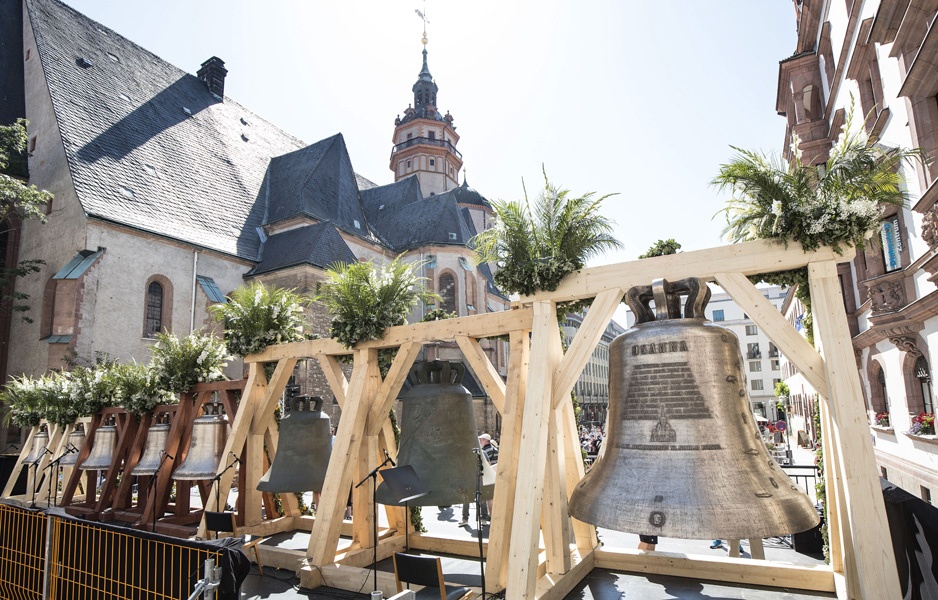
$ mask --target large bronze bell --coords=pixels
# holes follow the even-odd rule
[[[82,447],[86,438],[83,423],[77,423],[67,439],[66,446],[67,453],[60,458],[59,467],[70,467],[75,465]]]
[[[423,506],[443,506],[463,503],[473,500],[477,489],[479,444],[471,395],[460,383],[465,371],[465,366],[457,362],[433,361],[415,364],[410,373],[413,386],[403,397],[398,466],[410,465],[430,492],[407,504]],[[392,497],[387,485],[383,483],[377,487],[376,498],[379,503],[390,505],[403,505]],[[492,499],[495,484],[482,485],[481,499]],[[494,481],[494,473],[488,462],[483,459],[484,481]]]
[[[714,325],[703,317],[710,293],[705,282],[694,278],[671,283],[662,280],[629,290],[627,300],[637,319],[634,326],[610,344],[610,411],[603,455],[574,489],[568,506],[572,517],[606,528],[639,534],[696,539],[747,539],[789,534],[810,529],[819,522],[818,512],[804,493],[792,483],[769,454],[752,416],[738,339],[731,331]],[[688,296],[681,319],[680,295]],[[653,298],[656,315],[648,304]]]
[[[173,474],[173,479],[180,480],[200,480],[213,478],[216,474],[224,449],[227,435],[228,421],[219,404],[215,403],[205,404],[203,415],[195,419],[193,423],[189,449],[184,461],[179,466]]]
[[[266,492],[304,492],[308,491],[321,492],[332,451],[332,441],[331,424],[329,417],[322,412],[323,398],[300,396],[291,399],[290,409],[280,421],[279,445],[271,467],[261,478],[257,486],[258,490]]]
[[[22,460],[20,464],[25,464],[29,465],[38,462],[41,457],[46,453],[50,438],[46,425],[41,425],[39,431],[33,436],[32,447],[27,457]]]
[[[112,419],[99,427],[95,433],[91,450],[87,458],[78,467],[83,470],[106,470],[110,469],[112,462],[117,440],[117,428]]]
[[[148,428],[144,451],[140,460],[130,473],[135,476],[152,476],[157,472],[162,462],[165,452],[166,443],[169,435],[170,428],[170,424],[165,422],[157,422]]]

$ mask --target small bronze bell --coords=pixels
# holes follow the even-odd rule
[[[332,451],[332,441],[331,424],[329,417],[322,413],[323,398],[300,396],[291,399],[290,410],[280,421],[279,444],[272,465],[259,481],[256,489],[266,492],[304,492],[308,491],[321,492]]]
[[[140,460],[130,473],[135,476],[151,476],[155,474],[159,468],[164,456],[166,444],[169,434],[170,424],[165,422],[159,422],[152,425],[148,428],[144,452]]]
[[[465,371],[465,366],[457,362],[434,361],[414,364],[409,375],[415,384],[403,397],[398,466],[411,466],[430,493],[407,503],[416,506],[443,506],[469,502],[475,498],[479,470],[476,450],[480,450],[471,394],[460,383]],[[403,505],[392,496],[386,484],[382,483],[377,487],[376,498],[379,503],[389,505]],[[494,470],[483,458],[484,481],[494,481]],[[494,484],[482,484],[481,499],[492,499]]]
[[[808,497],[791,481],[770,456],[753,419],[737,335],[704,319],[704,311],[710,292],[703,280],[687,279],[670,284],[663,280],[628,291],[628,303],[637,317],[636,324],[610,344],[610,402],[609,429],[602,456],[575,488],[569,503],[570,514],[577,519],[603,527],[639,534],[694,539],[746,539],[789,534],[810,529],[819,522],[818,513]],[[688,296],[681,319],[680,298],[684,293]],[[648,305],[653,297],[657,318]]]
[[[77,423],[75,427],[68,437],[66,444],[66,449],[67,453],[60,459],[59,464],[62,467],[69,467],[74,466],[77,462],[78,457],[85,440],[84,423]]]
[[[205,404],[203,415],[195,419],[193,423],[189,449],[184,461],[173,473],[173,479],[180,480],[203,480],[215,477],[225,445],[227,435],[228,421],[219,404],[215,403]]]
[[[38,462],[47,451],[50,437],[49,436],[46,425],[41,425],[39,431],[33,436],[32,448],[26,458],[21,461],[21,464],[32,464]]]
[[[78,467],[83,470],[106,470],[110,469],[112,462],[117,440],[117,428],[112,419],[97,429],[93,440],[93,444],[90,454]]]

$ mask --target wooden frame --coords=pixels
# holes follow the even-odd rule
[[[348,491],[384,458],[381,450],[396,451],[386,415],[423,343],[455,340],[504,419],[489,541],[485,548],[488,592],[505,589],[507,599],[562,598],[596,566],[731,582],[839,592],[839,597],[896,598],[900,590],[885,511],[869,436],[836,270],[836,262],[850,260],[825,248],[806,253],[799,245],[759,241],[580,270],[567,276],[556,290],[524,297],[508,311],[390,328],[381,339],[360,343],[349,351],[330,338],[278,345],[245,359],[250,368],[245,391],[224,451],[243,456],[241,485],[243,530],[259,536],[302,528],[313,531],[306,553],[261,546],[265,564],[290,569],[303,559],[300,575],[304,588],[327,584],[357,591],[373,576],[369,566],[375,546],[379,560],[401,550],[408,521],[400,508],[388,506],[389,527],[373,538],[371,493],[353,492],[354,520],[342,523]],[[694,276],[721,285],[819,391],[828,489],[827,520],[831,538],[831,568],[600,548],[593,527],[568,517],[568,496],[583,474],[571,404],[565,400],[627,288],[661,278],[673,280]],[[275,453],[278,439],[272,415],[297,360],[317,359],[343,412],[315,519],[299,515],[291,494],[285,494],[285,517],[263,519],[261,494],[254,489],[264,469],[263,446]],[[749,282],[746,276],[808,266],[812,292],[817,350],[811,347]],[[595,299],[573,344],[565,353],[560,344],[556,316],[557,302],[589,298]],[[509,334],[509,373],[504,384],[478,345],[481,338]],[[411,548],[473,556],[476,543],[411,534]],[[378,349],[398,348],[389,373],[382,380],[377,367]],[[226,472],[215,484],[222,497],[227,497],[234,473]],[[381,573],[378,587],[390,597],[396,588],[393,577]],[[353,354],[351,377],[346,378],[336,357]],[[276,361],[277,368],[268,382],[262,364]],[[205,510],[215,511],[215,492],[208,494]]]

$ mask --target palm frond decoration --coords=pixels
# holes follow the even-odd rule
[[[425,263],[421,262],[407,263],[399,256],[386,265],[378,266],[370,262],[338,263],[327,269],[319,292],[312,300],[322,303],[333,316],[330,326],[330,336],[349,348],[360,341],[380,338],[388,327],[404,324],[408,314],[418,302],[439,299],[437,295],[427,290],[424,284],[425,278],[418,276],[418,271]]]
[[[527,295],[539,290],[554,291],[564,276],[585,266],[587,260],[606,250],[621,247],[620,242],[613,236],[614,222],[600,213],[602,202],[615,194],[597,196],[593,191],[575,198],[569,191],[551,183],[543,170],[544,187],[532,203],[525,188],[523,201],[492,201],[496,219],[493,227],[476,235],[470,242],[478,262],[489,262],[495,265],[495,283],[505,292]]]

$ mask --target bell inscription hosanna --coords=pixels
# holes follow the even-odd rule
[[[576,518],[602,527],[639,534],[694,539],[740,539],[783,535],[811,529],[820,519],[809,498],[789,480],[767,451],[750,410],[738,340],[733,333],[706,320],[703,313],[711,292],[704,281],[692,278],[670,283],[664,280],[628,290],[627,301],[636,315],[636,324],[610,345],[610,410],[604,454],[572,491],[569,513]]]

